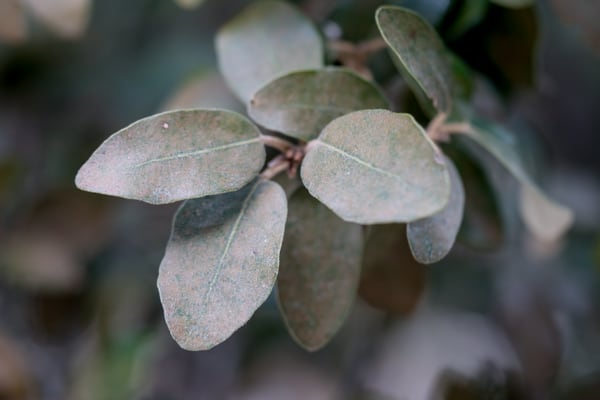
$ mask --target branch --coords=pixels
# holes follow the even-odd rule
[[[293,145],[292,143],[284,139],[275,136],[269,135],[260,135],[261,142],[265,145],[276,149],[283,153],[290,149]]]

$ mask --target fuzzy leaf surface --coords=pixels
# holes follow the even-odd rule
[[[523,167],[519,154],[514,143],[510,141],[511,136],[499,126],[476,121],[468,136],[494,156],[521,184],[520,213],[526,225],[534,235],[544,240],[554,240],[563,234],[573,223],[574,216],[570,209],[548,198],[531,179]]]
[[[381,6],[376,13],[376,19],[379,31],[393,53],[393,58],[403,76],[419,100],[425,111],[431,115],[441,112],[452,112],[452,104],[455,90],[451,62],[445,46],[433,27],[420,16],[411,10],[395,6]]]
[[[446,157],[445,160],[449,171],[451,191],[449,201],[445,208],[440,212],[430,217],[426,218],[407,224],[407,236],[411,251],[415,259],[422,264],[430,264],[439,261],[447,255],[452,248],[462,222],[465,199],[465,193],[463,184],[456,168],[451,160]]]
[[[293,194],[289,201],[289,213],[281,256],[281,266],[277,282],[279,305],[286,324],[293,338],[302,346],[308,350],[316,350],[328,343],[342,325],[354,302],[359,281],[363,242],[362,227],[342,220],[314,198],[303,188]]]
[[[216,48],[219,65],[226,81],[232,89],[244,103],[248,102],[257,90],[272,80],[293,71],[322,68],[324,49],[320,35],[311,21],[298,10],[286,2],[270,0],[263,0],[252,4],[219,31],[216,38]]]
[[[158,286],[167,324],[172,336],[182,348],[189,350],[203,350],[211,348],[228,338],[232,333],[245,324],[255,311],[269,296],[276,279],[287,211],[287,200],[283,191],[275,182],[258,180],[235,192],[185,201],[175,217],[172,234],[159,270]]]
[[[258,128],[244,117],[233,112],[218,110],[182,110],[158,114],[138,121],[109,137],[92,155],[79,171],[76,178],[76,185],[83,190],[144,201],[154,204],[170,203],[180,200],[234,191],[249,183],[258,173],[265,162],[265,148],[260,142]]]
[[[336,119],[326,126],[319,138],[311,143],[301,169],[301,178],[310,193],[326,205],[344,220],[364,224],[395,222],[410,222],[433,215],[445,207],[450,195],[450,180],[446,165],[423,130],[409,114],[401,114],[383,110],[364,110],[351,113]]]
[[[329,122],[338,117],[351,112],[363,109],[385,109],[389,106],[387,101],[377,86],[351,71],[343,68],[324,68],[326,69],[294,72],[272,81],[255,94],[248,107],[249,115],[257,122],[265,127],[305,141],[313,140]]]

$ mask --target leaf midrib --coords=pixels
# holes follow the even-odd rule
[[[360,158],[349,153],[323,141],[320,140],[317,142],[323,145],[337,153],[349,158],[354,161],[363,166],[374,171],[399,181],[404,185],[410,188],[418,188],[418,186],[411,183],[407,181],[402,177],[400,176],[380,168]]]
[[[205,295],[201,307],[200,315],[204,314],[205,310],[207,309],[211,294],[224,267],[224,261],[229,251],[234,238],[239,228],[242,219],[249,205],[249,203],[260,183],[258,181],[251,190],[243,203],[238,216],[235,221],[228,236],[227,241],[224,248],[216,268],[209,282],[206,294]]]
[[[224,145],[187,152],[180,153],[169,156],[152,159],[136,164],[131,168],[140,168],[147,165],[160,162],[170,161],[176,159],[196,156],[213,152],[217,152],[226,150],[247,145],[260,142],[260,138],[256,137],[251,139],[246,140],[227,144]]]

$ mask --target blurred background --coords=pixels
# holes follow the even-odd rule
[[[157,272],[170,231],[171,219],[178,205],[156,206],[77,191],[73,182],[77,170],[103,140],[131,122],[165,109],[193,106],[224,106],[243,111],[218,76],[213,43],[216,30],[251,1],[205,1],[199,8],[187,9],[170,0],[96,0],[87,8],[72,0],[0,0],[0,399],[591,399],[600,399],[600,26],[600,2],[588,0],[548,0],[514,10],[483,0],[410,0],[390,2],[419,10],[440,32],[449,47],[464,59],[477,76],[473,94],[480,112],[512,128],[531,171],[553,197],[574,209],[576,224],[559,243],[539,243],[525,232],[516,214],[516,184],[494,160],[472,160],[455,147],[467,191],[466,215],[457,246],[446,260],[428,267],[415,264],[407,249],[402,227],[380,226],[370,237],[365,252],[365,271],[354,311],[332,343],[318,353],[306,353],[289,338],[273,298],[262,306],[248,324],[214,350],[194,353],[181,350],[170,337],[164,323],[156,285]],[[377,37],[372,14],[381,1],[365,0],[307,1],[295,1],[328,36],[353,41]],[[370,61],[372,72],[399,110],[419,113],[384,51]]]

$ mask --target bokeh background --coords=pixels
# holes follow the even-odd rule
[[[47,5],[67,5],[70,1],[38,2],[46,5],[28,8],[23,25],[14,12],[18,0],[0,0],[0,399],[431,399],[600,399],[600,41],[600,3],[590,0],[545,0],[517,11],[482,0],[389,1],[416,9],[438,28],[450,48],[462,57],[479,76],[475,90],[480,111],[503,122],[516,132],[526,160],[549,193],[575,210],[575,226],[560,243],[539,243],[527,235],[516,216],[515,183],[500,167],[487,159],[484,170],[466,161],[461,171],[483,187],[469,196],[483,210],[467,217],[477,229],[463,229],[460,241],[446,261],[427,267],[415,265],[393,226],[383,230],[369,249],[384,268],[360,286],[363,298],[381,295],[387,310],[376,309],[359,298],[351,317],[331,344],[314,354],[301,350],[288,335],[271,298],[237,334],[211,351],[194,353],[181,350],[170,337],[164,323],[156,285],[157,273],[177,205],[154,206],[77,191],[73,182],[78,168],[105,138],[135,120],[169,108],[194,105],[225,105],[241,111],[218,76],[213,44],[216,30],[251,1],[207,1],[190,11],[169,0],[96,0],[82,20],[76,12],[48,21]],[[377,36],[372,15],[381,2],[370,0],[304,1],[295,1],[328,35],[354,41]],[[411,110],[411,103],[385,52],[371,60],[375,77],[401,109]]]

